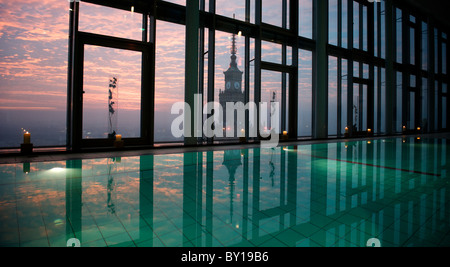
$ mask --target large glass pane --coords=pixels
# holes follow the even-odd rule
[[[385,102],[386,96],[386,85],[385,70],[383,67],[381,70],[381,95],[380,99],[381,97],[380,103],[381,101],[380,107],[381,111],[380,112],[380,133],[385,133],[386,129],[386,122],[385,124],[386,118],[385,120],[386,114],[386,104],[385,106],[386,100]]]
[[[329,60],[329,66],[328,71],[329,75],[328,92],[328,136],[337,136],[337,124],[338,94],[337,88],[338,86],[338,61],[336,57],[331,57],[330,55]]]
[[[438,29],[435,28],[434,31],[434,44],[435,56],[434,54],[435,60],[435,73],[438,74],[439,72],[439,37],[438,39],[439,34]]]
[[[275,129],[277,134],[281,133],[281,117],[283,113],[281,112],[282,108],[282,75],[280,72],[276,72],[264,70],[262,70],[261,77],[261,103],[266,103],[267,109],[267,114],[259,114],[263,119],[262,119],[260,127],[269,133],[271,130]],[[276,115],[276,111],[271,108],[271,103],[278,103],[279,107],[278,113],[278,117],[273,117]],[[272,119],[276,124],[272,124]],[[264,122],[264,118],[267,118],[265,122]]]
[[[361,27],[359,18],[361,14],[360,13],[360,4],[357,2],[353,2],[353,47],[358,49],[359,47],[360,49],[360,27]]]
[[[362,120],[362,131],[367,131],[368,129],[368,87],[365,83],[362,88],[362,96],[360,96],[361,106],[361,112],[362,114],[360,115]]]
[[[378,47],[379,33],[380,31],[378,23],[379,22],[378,18],[379,8],[379,3],[376,3],[375,1],[373,10],[374,12],[374,17],[373,15],[374,21],[374,56],[378,57],[380,56],[378,52],[378,51],[379,45]]]
[[[380,104],[379,104],[381,99],[380,98],[380,94],[379,77],[380,73],[379,72],[379,68],[375,67],[374,70],[374,117],[374,130],[373,128],[374,133],[379,133],[379,122],[380,116],[379,112]]]
[[[368,47],[368,21],[367,6],[362,5],[357,2],[354,2],[353,5],[353,44],[354,48],[361,49],[367,51]]]
[[[361,131],[361,127],[360,118],[361,110],[360,91],[360,85],[356,83],[354,83],[353,86],[353,133],[357,133]]]
[[[185,6],[186,4],[186,0],[164,0],[164,1],[173,3]]]
[[[429,54],[428,47],[428,27],[427,23],[423,22],[422,23],[422,34],[421,38],[422,42],[422,50],[421,54],[422,58],[422,68],[423,70],[427,70],[428,66],[428,52]]]
[[[249,80],[249,88],[250,86],[249,99],[250,101],[255,103],[255,89],[254,91],[255,85],[255,66],[254,62],[255,58],[255,41],[252,37],[250,40],[250,56],[249,73],[250,71]]]
[[[363,78],[365,79],[369,79],[369,65],[367,64],[363,64]]]
[[[408,121],[407,123],[408,129],[412,130],[416,128],[415,119],[415,112],[416,106],[415,104],[416,96],[415,92],[411,91],[409,94],[409,100]],[[415,89],[417,86],[416,76],[414,75],[410,75],[410,87]],[[421,125],[416,125],[419,126]]]
[[[329,43],[334,45],[338,45],[338,1],[336,0],[330,0],[328,1],[329,5]]]
[[[434,117],[434,121],[435,129],[433,130],[437,131],[439,130],[438,121],[439,115],[439,82],[437,81],[435,81],[434,96],[434,113],[435,115]]]
[[[224,16],[231,18],[234,18],[243,21],[245,21],[245,5],[246,1],[244,0],[216,0],[216,14]]]
[[[409,94],[409,107],[408,114],[409,112],[408,123],[408,129],[411,130],[415,129],[415,92],[411,91]]]
[[[445,94],[442,98],[442,129],[447,129],[447,85],[448,84],[444,83],[442,85],[442,93]]]
[[[79,30],[81,31],[116,37],[138,40],[142,40],[142,14],[136,13],[134,11],[134,7],[130,5],[130,10],[128,11],[92,4],[85,2],[80,2],[80,7]]]
[[[282,16],[283,12],[283,0],[262,0],[262,22],[276,26],[281,27],[283,26]]]
[[[445,96],[443,97],[442,98],[442,129],[447,129],[447,97]]]
[[[403,105],[402,97],[403,89],[402,78],[402,74],[401,72],[397,72],[397,76],[396,97],[396,124],[395,122],[397,132],[402,132],[403,126],[407,127],[405,126],[407,125],[403,125],[402,114],[402,103]]]
[[[410,64],[416,65],[415,60],[415,29],[411,27],[410,30]]]
[[[363,4],[362,16],[363,18],[362,25],[359,26],[362,27],[362,42],[363,40],[362,48],[364,51],[368,51],[368,15],[367,6],[364,6]]]
[[[396,32],[396,55],[397,55],[396,59],[398,63],[402,63],[402,41],[403,37],[402,34],[402,12],[400,9],[396,8]]]
[[[60,146],[66,144],[66,114],[67,92],[67,65],[68,23],[69,19],[68,2],[59,0],[39,1],[17,0],[19,1],[1,1],[0,6],[0,142],[0,147],[19,147],[23,140],[23,128],[31,133],[31,142],[36,146]]]
[[[308,38],[312,39],[313,33],[313,0],[299,0],[299,35]]]
[[[299,126],[298,133],[300,137],[310,137],[312,134],[312,52],[304,50],[299,50],[299,84],[298,88],[299,92],[299,108],[298,121],[299,119],[298,128]]]
[[[374,129],[374,133],[379,134],[383,133],[384,131],[384,121],[385,123],[384,114],[385,116],[384,109],[384,80],[383,82],[384,76],[384,69],[380,68],[375,68],[374,70],[375,74],[374,87]]]
[[[155,100],[155,142],[168,142],[181,141],[183,138],[175,138],[171,133],[171,123],[180,115],[171,115],[171,107],[177,102],[184,102],[185,68],[185,28],[182,26],[161,21],[158,21],[156,32],[156,41]]]
[[[355,62],[354,61],[353,68],[353,77],[360,77],[360,67],[362,64],[363,63]]]
[[[208,89],[207,91],[208,85],[208,79],[209,79],[208,75],[209,57],[206,55],[209,53],[204,52],[203,58],[200,54],[200,58],[203,59],[203,70],[199,68],[199,71],[202,76],[203,74],[203,80],[200,84],[201,87],[198,90],[203,92],[203,107],[207,104],[208,100]],[[209,47],[209,32],[210,31],[206,30],[204,32],[204,36],[203,51],[208,51]],[[208,114],[203,114],[203,120],[204,122],[208,118]]]
[[[341,99],[341,129],[339,129],[341,134],[345,134],[345,129],[347,126],[347,109],[348,103],[347,105],[348,99],[348,70],[348,65],[347,60],[343,59],[342,62],[342,69],[341,84],[342,88]]]
[[[421,127],[424,129],[428,129],[428,85],[428,79],[426,78],[422,78],[422,93],[421,97],[422,101],[422,108],[421,112],[422,116]]]
[[[442,44],[442,74],[447,74],[447,45],[444,41]]]
[[[381,5],[380,10],[381,15],[380,24],[380,28],[381,34],[380,32],[381,40],[381,57],[384,58],[385,58],[386,54],[386,31],[385,20],[386,22],[385,13],[385,2],[384,0],[379,4]]]
[[[368,127],[368,87],[366,84],[362,84],[354,83],[353,102],[353,118],[354,122],[353,125],[353,129],[354,133],[359,133],[367,131]]]
[[[281,64],[282,64],[282,45],[270,42],[262,41],[262,54],[261,56],[263,61],[276,63]]]
[[[347,0],[342,0],[342,47],[347,48],[348,48],[348,4]]]
[[[86,45],[84,59],[84,71],[83,88],[84,92],[83,101],[83,139],[102,138],[114,138],[115,134],[119,134],[126,138],[140,137],[141,77],[142,57],[142,53],[133,51]]]

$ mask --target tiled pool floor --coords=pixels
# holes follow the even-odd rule
[[[362,247],[375,243],[385,247],[414,246],[450,246],[450,182],[448,174],[450,152],[446,139],[432,139],[422,140],[398,138],[344,143],[334,143],[281,147],[274,149],[251,149],[91,159],[5,164],[0,165],[0,246],[43,247],[65,247],[69,239],[78,239],[82,247],[127,246],[148,247]]]

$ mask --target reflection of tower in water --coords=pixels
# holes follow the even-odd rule
[[[242,165],[241,158],[241,154],[239,150],[228,150],[224,152],[224,160],[223,165],[227,168],[229,175],[229,179],[230,201],[230,223],[234,222],[233,221],[233,213],[234,209],[233,207],[234,201],[235,179],[236,172],[238,168]]]

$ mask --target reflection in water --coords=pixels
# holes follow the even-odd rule
[[[111,214],[115,214],[115,205],[114,203],[116,199],[115,193],[114,195],[115,184],[113,175],[111,174],[112,168],[113,168],[116,161],[120,163],[120,158],[112,158],[108,160],[107,164],[108,168],[108,174],[107,193],[107,204],[108,212]]]
[[[241,152],[238,150],[228,150],[224,152],[224,158],[223,165],[227,168],[229,175],[229,186],[230,216],[230,223],[233,223],[233,207],[235,184],[235,177],[237,169],[241,166],[242,166],[241,157]]]
[[[239,150],[133,157],[117,159],[78,160],[65,162],[33,163],[29,166],[11,165],[0,166],[0,215],[0,246],[65,246],[68,239],[77,237],[83,246],[138,246],[155,247],[164,246],[207,247],[230,246],[366,246],[369,240],[379,239],[382,246],[450,246],[450,220],[448,170],[449,152],[446,140],[385,139],[366,142],[309,145],[288,148]],[[58,168],[64,171],[48,171]]]

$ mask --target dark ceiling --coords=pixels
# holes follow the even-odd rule
[[[421,12],[424,12],[428,14],[433,18],[437,20],[446,26],[450,28],[450,1],[446,0],[401,0],[408,4],[408,5],[412,6]],[[394,0],[394,4],[398,0]]]
[[[411,7],[412,10],[420,13],[424,13],[428,15],[433,19],[438,21],[448,28],[450,28],[450,0],[393,0],[394,4],[397,3],[404,6]],[[124,9],[129,9],[130,3],[136,3],[138,2],[143,4],[143,7],[151,2],[148,0],[82,0],[84,1],[94,3],[100,3],[109,6],[114,6],[119,8],[124,7]],[[377,0],[372,0],[373,2]]]

